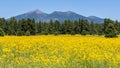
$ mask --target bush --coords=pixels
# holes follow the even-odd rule
[[[71,31],[71,35],[75,35],[75,31]]]
[[[27,30],[25,34],[26,36],[30,36],[31,35],[29,30]]]
[[[81,32],[81,35],[87,35],[88,33],[88,31],[84,30]]]
[[[0,28],[0,36],[4,36],[4,32],[2,28]]]
[[[54,34],[55,35],[59,35],[61,33],[59,31],[55,31]]]

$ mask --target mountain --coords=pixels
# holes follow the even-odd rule
[[[47,22],[51,20],[51,19],[54,20],[58,20],[62,22],[62,21],[67,20],[68,20],[68,19],[72,21],[80,19],[87,19],[88,21],[92,21],[98,23],[103,23],[104,19],[94,16],[91,16],[87,17],[76,13],[71,11],[63,12],[59,11],[55,11],[52,13],[48,14],[41,11],[37,9],[38,10],[31,11],[20,15],[14,16],[17,20],[19,20],[23,18],[25,19],[29,18],[33,18],[37,21],[43,21]]]
[[[66,12],[56,11],[52,13],[47,16],[46,19],[51,20],[49,19],[62,21],[67,20],[68,20],[68,19],[73,21],[78,19],[81,18],[79,19],[83,19],[87,18],[83,16],[75,13],[71,11]]]
[[[89,16],[88,18],[92,21],[100,22],[104,22],[104,19],[94,16]]]
[[[17,20],[24,19],[22,18],[26,19],[29,18],[33,19],[33,18],[37,21],[44,21],[45,18],[48,14],[41,11],[37,9],[38,10],[31,11],[20,15],[14,16]]]

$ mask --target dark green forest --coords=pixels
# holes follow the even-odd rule
[[[65,20],[64,22],[56,21],[58,20],[54,21],[50,20],[49,22],[37,22],[33,19],[28,19],[30,18],[26,19],[17,20],[13,17],[8,20],[4,19],[5,18],[0,18],[0,28],[1,28],[0,30],[3,30],[4,34],[7,35],[15,35],[19,36],[26,35],[26,36],[33,35],[39,35],[43,34],[45,35],[52,34],[56,35],[63,34],[69,34],[73,35],[78,34],[85,35],[89,34],[90,35],[105,35],[107,37],[112,37],[110,36],[111,34],[111,33],[115,35],[115,36],[119,34],[120,32],[120,22],[111,20],[112,19],[104,19],[104,23],[100,23],[90,22],[86,20],[80,19],[75,21]]]

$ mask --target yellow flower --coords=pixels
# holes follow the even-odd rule
[[[14,64],[16,63],[25,65],[28,64],[34,64],[38,63],[43,64],[47,66],[52,65],[57,65],[61,64],[63,65],[68,64],[73,62],[77,63],[81,63],[84,61],[98,61],[101,63],[106,62],[113,66],[117,64],[120,64],[120,42],[120,38],[111,39],[102,37],[103,36],[92,36],[88,35],[86,36],[76,35],[70,36],[72,35],[61,35],[57,36],[51,35],[44,36],[46,35],[43,35],[39,36],[6,36],[2,38],[0,38],[1,47],[2,47],[0,54],[0,59],[1,61],[5,60],[9,62]]]
[[[7,48],[3,48],[3,52],[11,52],[11,50]]]
[[[4,58],[8,57],[4,54],[0,57]]]

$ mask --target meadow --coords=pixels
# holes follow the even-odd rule
[[[0,37],[0,68],[119,68],[120,66],[120,38],[107,38],[100,36],[93,36],[87,35],[89,36],[73,35],[60,35],[56,36],[52,35],[42,35],[38,36],[8,36]]]

